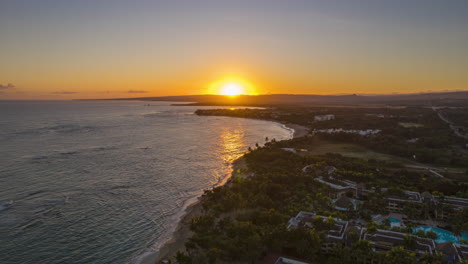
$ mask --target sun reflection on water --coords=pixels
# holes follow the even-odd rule
[[[217,154],[218,152],[218,158],[223,161],[225,165],[231,164],[237,159],[243,155],[247,150],[247,144],[245,141],[245,130],[241,125],[240,128],[232,129],[226,128],[222,129],[221,133],[219,134],[218,147]],[[212,182],[214,186],[219,186],[224,184],[229,178],[232,172],[232,166],[223,166],[221,170],[212,172],[215,174],[213,176],[214,178]]]
[[[245,132],[244,129],[233,129],[235,130],[224,129],[220,135],[220,140],[221,152],[220,150],[222,160],[226,162],[231,163],[242,155],[246,150],[247,146],[244,140],[245,136]]]

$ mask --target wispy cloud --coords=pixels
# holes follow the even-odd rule
[[[148,93],[148,91],[140,90],[129,90],[128,93]]]
[[[6,84],[8,85],[4,85],[0,84],[0,90],[12,89],[15,88],[15,85],[11,83]]]
[[[56,91],[58,92],[53,92],[50,94],[65,95],[76,94],[79,92],[69,91]]]

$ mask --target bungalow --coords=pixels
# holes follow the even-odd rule
[[[417,254],[425,254],[423,253],[433,254],[436,249],[435,243],[432,239],[422,238],[415,236],[411,236],[411,240],[412,238],[414,242],[408,245],[408,235],[398,232],[391,231],[387,230],[378,229],[374,232],[366,232],[362,238],[371,242],[371,246],[377,251],[385,251],[390,250],[394,247],[401,246],[405,246],[406,250],[411,251]]]
[[[258,264],[315,264],[313,263],[305,260],[301,260],[296,258],[283,256],[278,254],[269,253],[269,254],[264,257],[263,259],[258,262]]]
[[[433,198],[432,194],[427,191],[426,191],[422,193],[421,192],[421,197],[422,201],[428,203],[432,203],[434,202],[434,198]]]
[[[328,114],[326,115],[318,115],[314,116],[314,121],[323,121],[334,120],[335,118],[336,117],[332,114]]]
[[[345,195],[342,195],[342,196],[334,200],[333,201],[334,208],[341,211],[353,211],[357,210],[358,205],[358,201],[354,199],[352,199]]]

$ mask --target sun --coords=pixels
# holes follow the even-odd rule
[[[245,94],[245,90],[243,86],[241,84],[237,83],[229,82],[231,83],[226,83],[222,85],[220,90],[219,94],[223,95],[232,96],[236,96],[238,95]]]
[[[226,75],[218,78],[207,85],[205,89],[207,95],[208,94],[222,95],[234,98],[240,95],[258,95],[257,89],[253,82],[246,78],[236,75]]]

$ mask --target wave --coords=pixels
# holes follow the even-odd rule
[[[143,117],[147,118],[156,117],[160,117],[158,116],[164,112],[153,112],[151,113],[147,113],[142,115]]]
[[[106,146],[104,147],[95,147],[89,148],[89,150],[97,152],[103,151],[114,150],[119,148],[115,146]]]
[[[32,160],[44,160],[49,158],[48,156],[42,155],[37,155],[39,156],[27,157],[30,158]]]
[[[28,196],[32,196],[43,193],[47,192],[47,190],[39,190],[37,191],[32,192],[28,194],[26,195]]]
[[[82,148],[67,150],[55,150],[51,152],[43,154],[37,155],[26,155],[21,157],[34,163],[41,162],[48,163],[62,160],[66,158],[70,158],[77,155],[81,154],[85,154],[88,152],[101,152],[114,150],[119,148],[115,146],[107,146],[103,147],[98,147]],[[149,149],[148,147],[141,149]]]
[[[89,132],[96,128],[95,127],[87,126],[83,126],[75,124],[66,124],[64,125],[59,125],[48,127],[47,127],[44,129],[54,132],[61,133],[65,133],[86,132],[84,133]]]
[[[80,153],[77,151],[68,151],[64,152],[60,152],[61,155],[74,155]]]
[[[61,125],[45,126],[41,127],[33,128],[17,131],[19,130],[11,131],[9,134],[13,136],[35,136],[48,134],[52,133],[59,134],[66,134],[83,133],[87,133],[92,132],[97,130],[97,127],[91,126],[83,126],[76,124],[65,124]]]
[[[279,125],[286,130],[288,130],[290,133],[290,138],[293,138],[294,137],[295,129],[288,127],[286,125],[278,123],[278,125]]]
[[[159,250],[162,246],[170,241],[174,236],[177,227],[184,216],[184,215],[188,213],[187,209],[192,205],[198,202],[200,197],[203,192],[201,191],[196,191],[186,194],[190,196],[184,201],[180,209],[174,214],[170,218],[170,224],[157,240],[157,242],[153,244],[151,248],[147,248],[142,252],[131,259],[131,263],[143,264],[146,263],[151,263],[155,261],[159,254]]]
[[[0,212],[4,211],[8,209],[12,206],[13,206],[13,200],[7,202],[3,202],[1,205],[0,203]]]

